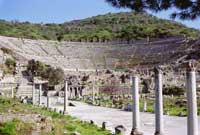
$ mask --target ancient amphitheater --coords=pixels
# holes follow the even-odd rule
[[[195,45],[200,41],[188,41],[182,37],[174,37],[160,40],[162,39],[153,40],[149,42],[145,41],[140,41],[129,43],[96,43],[58,42],[54,41],[34,40],[5,37],[0,36],[0,47],[4,47],[12,49],[14,57],[18,60],[22,62],[28,60],[33,59],[41,61],[53,66],[61,67],[67,71],[78,70],[80,71],[83,70],[87,71],[99,69],[112,69],[124,67],[132,67],[139,64],[142,65],[152,65],[160,63],[162,64],[167,63],[173,63],[186,57],[190,54],[194,52],[199,45]]]

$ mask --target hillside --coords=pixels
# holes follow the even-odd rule
[[[113,14],[109,13],[105,15],[101,15],[81,20],[76,20],[68,22],[61,24],[34,24],[27,22],[16,22],[18,21],[8,22],[0,19],[0,35],[13,37],[35,39],[40,39],[64,41],[80,41],[95,42],[118,41],[129,41],[133,40],[146,39],[147,37],[152,38],[162,38],[175,36],[184,35],[190,38],[196,38],[200,36],[200,31],[193,29],[187,27],[182,24],[172,21],[160,19],[146,13],[140,13],[127,12],[123,13],[117,13]]]

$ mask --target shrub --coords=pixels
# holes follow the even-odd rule
[[[32,60],[27,63],[29,63],[28,66],[28,70],[30,70],[34,76],[38,76],[42,78],[43,79],[48,80],[50,85],[55,85],[59,84],[59,83],[64,81],[64,71],[60,68],[54,68],[41,62]]]
[[[5,60],[7,61],[5,63],[7,67],[15,67],[16,65],[16,64],[15,60],[9,58]]]
[[[7,59],[6,59],[4,71],[5,74],[14,74],[15,72],[16,63],[15,60],[9,58]]]
[[[0,49],[4,52],[2,53],[11,54],[12,54],[12,50],[9,49],[5,47],[3,47]]]
[[[180,87],[174,86],[170,86],[172,87],[165,87],[163,91],[163,94],[166,95],[172,95],[179,96],[184,95],[185,89]]]

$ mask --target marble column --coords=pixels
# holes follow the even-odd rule
[[[39,84],[39,105],[42,105],[42,84]]]
[[[92,83],[92,103],[95,104],[95,78]]]
[[[133,108],[132,112],[133,110],[133,122],[131,135],[142,135],[144,134],[139,131],[140,129],[140,118],[139,103],[139,80],[138,76],[135,76],[131,78],[132,90]]]
[[[75,87],[72,87],[72,99],[75,99],[75,93],[76,95],[75,91]]]
[[[78,91],[78,98],[81,98],[81,91],[80,87],[77,87]]]
[[[164,133],[163,117],[163,91],[162,76],[162,72],[160,68],[158,67],[154,69],[155,75],[155,126],[156,126],[155,128],[156,132],[155,130],[155,135],[163,135]]]
[[[66,80],[65,85],[64,98],[64,109],[63,114],[67,114],[68,100],[68,82]]]
[[[199,135],[198,132],[198,122],[197,107],[197,103],[196,86],[196,75],[194,63],[189,63],[187,69],[186,79],[187,79],[186,85],[187,89],[187,102],[188,100],[187,105],[188,110],[187,125],[187,135]]]
[[[35,84],[33,82],[32,91],[32,103],[34,106],[36,101],[35,98]]]
[[[11,98],[14,98],[14,89],[15,88],[11,87]]]
[[[72,91],[71,87],[67,88],[69,89],[69,99],[72,99]]]
[[[50,96],[47,95],[47,108],[51,108],[51,101]]]
[[[145,99],[144,101],[143,108],[143,112],[146,112],[147,110],[147,103]]]

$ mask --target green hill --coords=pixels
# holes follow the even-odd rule
[[[67,41],[81,41],[94,42],[117,41],[128,41],[133,40],[146,39],[147,37],[152,38],[159,38],[175,36],[180,35],[184,35],[190,38],[196,38],[200,36],[200,31],[195,29],[189,28],[182,24],[177,22],[168,20],[160,19],[154,16],[144,13],[122,12],[124,13],[117,13],[113,14],[109,13],[105,15],[101,15],[81,20],[76,20],[62,24],[34,24],[27,22],[16,22],[18,21],[8,22],[0,19],[0,35],[7,36],[24,38],[37,39],[57,40],[60,41],[62,40]]]

